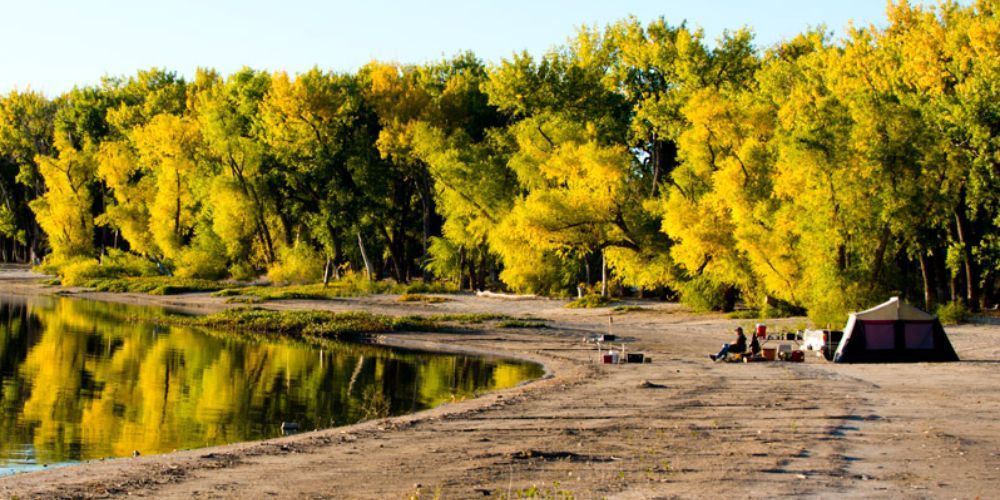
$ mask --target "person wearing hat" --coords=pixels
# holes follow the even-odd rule
[[[737,335],[736,341],[731,344],[728,343],[723,345],[718,354],[709,354],[710,359],[717,362],[717,361],[724,360],[729,352],[740,353],[745,353],[747,346],[747,339],[741,327],[736,327],[734,331]]]

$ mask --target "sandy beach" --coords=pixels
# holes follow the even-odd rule
[[[360,310],[393,315],[475,311],[534,316],[548,320],[549,328],[482,330],[454,333],[405,333],[386,335],[382,341],[396,346],[481,352],[534,360],[548,368],[547,377],[512,389],[446,405],[412,415],[299,434],[280,439],[81,464],[0,478],[0,498],[78,498],[130,496],[165,498],[429,498],[522,497],[629,498],[806,496],[810,497],[989,498],[1000,488],[1000,405],[996,375],[1000,366],[1000,325],[967,325],[945,328],[962,361],[958,363],[835,365],[809,354],[805,363],[712,363],[706,355],[728,340],[733,326],[752,322],[713,314],[695,314],[677,304],[637,301],[645,310],[614,314],[613,333],[628,340],[628,350],[652,357],[651,364],[598,365],[596,350],[582,339],[608,330],[609,309],[570,310],[558,299],[507,300],[455,294],[441,304],[399,303],[390,295],[327,301],[279,301],[262,305],[277,309]],[[160,296],[99,293],[43,287],[30,274],[5,272],[0,291],[13,294],[66,294],[85,299],[168,306],[209,313],[232,305],[207,294]],[[772,329],[805,324],[803,317],[768,321]]]

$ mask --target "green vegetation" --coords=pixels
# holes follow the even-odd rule
[[[199,326],[238,333],[259,333],[326,338],[341,338],[349,336],[361,336],[396,331],[428,331],[438,328],[438,324],[432,320],[413,316],[401,318],[358,312],[339,313],[312,311],[276,311],[257,309],[239,308],[201,317],[187,318],[183,320],[194,326]]]
[[[620,305],[612,308],[611,310],[614,312],[626,313],[630,312],[634,312],[645,311],[650,310],[647,308],[642,306],[630,305]]]
[[[436,314],[427,317],[436,321],[447,322],[452,322],[470,324],[480,324],[489,321],[517,320],[522,319],[505,315],[489,313],[448,313],[444,314]]]
[[[574,309],[579,308],[593,308],[606,307],[614,301],[607,297],[599,295],[585,295],[566,304],[565,307]]]
[[[480,324],[490,321],[496,321],[499,328],[546,328],[544,320],[527,317],[515,317],[482,313],[460,314],[412,315],[398,317],[360,312],[298,311],[279,311],[249,307],[243,307],[203,316],[188,316],[160,314],[129,318],[136,320],[175,325],[201,327],[220,332],[226,332],[244,335],[281,335],[293,338],[308,338],[312,340],[337,339],[348,337],[362,338],[381,333],[408,331],[412,332],[427,331],[438,331],[445,328],[450,324]]]
[[[187,278],[157,276],[155,277],[103,278],[86,280],[78,285],[104,292],[131,293],[143,293],[153,295],[171,295],[194,292],[213,292],[224,288],[228,284],[210,280]]]
[[[513,320],[505,320],[500,322],[496,325],[500,328],[548,328],[547,324],[541,321]]]
[[[969,310],[962,301],[954,301],[939,306],[936,312],[937,315],[942,324],[947,325],[955,325],[966,322],[969,316]]]
[[[397,301],[402,302],[420,302],[432,304],[445,302],[450,300],[444,297],[424,295],[425,294],[408,293],[404,293],[397,298]]]
[[[298,75],[244,69],[227,76],[201,69],[190,82],[158,68],[80,88],[51,100],[31,90],[0,96],[0,261],[46,255],[43,266],[72,283],[151,272],[189,279],[252,280],[266,274],[280,291],[249,290],[244,294],[264,298],[324,298],[375,293],[431,293],[387,284],[439,279],[456,289],[500,289],[563,297],[582,285],[670,290],[695,310],[730,310],[740,301],[757,310],[782,302],[791,307],[764,316],[806,311],[817,323],[841,322],[847,311],[867,308],[895,292],[925,307],[960,300],[976,311],[1000,299],[1000,87],[1000,12],[993,1],[967,5],[944,1],[936,6],[889,4],[887,26],[860,26],[838,40],[815,28],[770,47],[758,47],[750,30],[727,31],[717,42],[707,42],[700,31],[660,19],[644,24],[633,18],[579,31],[565,44],[539,56],[521,53],[489,65],[468,53],[420,66],[373,62],[350,74],[314,69]],[[124,269],[111,270],[112,252],[115,248],[135,257]]]
[[[731,319],[761,319],[762,317],[761,312],[756,309],[743,309],[728,313],[727,317]]]
[[[406,284],[400,284],[391,280],[371,281],[356,274],[350,273],[338,280],[332,281],[325,285],[321,283],[302,285],[268,286],[253,286],[221,289],[215,295],[225,297],[233,297],[238,296],[253,297],[263,300],[292,300],[296,299],[317,300],[364,296],[376,294],[399,294],[412,300],[425,300],[418,297],[427,297],[419,293],[452,293],[456,291],[454,287],[446,283],[432,283],[417,282]],[[428,297],[431,302],[441,302],[447,299]]]

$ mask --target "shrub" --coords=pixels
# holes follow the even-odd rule
[[[594,294],[596,295],[587,295],[570,302],[564,307],[571,308],[597,308],[606,306],[612,302],[612,299],[607,297]]]
[[[424,294],[432,293],[439,294],[454,293],[458,292],[458,284],[453,282],[435,281],[423,282],[425,281],[415,281],[403,286],[405,293]]]
[[[309,244],[299,242],[294,247],[282,249],[279,256],[279,260],[268,270],[268,277],[272,282],[280,284],[299,284],[312,283],[321,280],[325,264],[325,260],[321,254]]]
[[[192,245],[182,253],[176,263],[177,267],[176,273],[178,277],[188,278],[207,279],[211,280],[224,278],[227,274],[227,261],[225,245],[213,232],[203,231],[196,234]]]
[[[251,264],[244,262],[238,262],[231,265],[229,269],[229,274],[234,280],[241,281],[255,281],[259,276],[258,271]]]
[[[940,305],[937,309],[937,315],[942,324],[947,325],[955,325],[965,322],[969,316],[969,311],[963,301],[953,301]]]
[[[630,305],[620,305],[612,308],[612,312],[617,312],[626,313],[630,312],[645,311],[649,309],[642,306]]]
[[[760,319],[763,317],[758,309],[745,309],[741,310],[734,311],[728,314],[727,317],[733,319]]]
[[[91,279],[103,277],[103,271],[97,259],[87,258],[86,259],[76,260],[65,264],[56,272],[62,276],[61,283],[65,286],[78,286]]]
[[[422,302],[431,304],[444,302],[448,300],[447,298],[411,293],[404,293],[397,298],[397,301],[402,302]]]
[[[717,284],[705,277],[699,276],[685,282],[680,283],[677,287],[682,302],[689,307],[698,312],[716,311],[724,309],[725,304],[725,292],[728,287]]]
[[[58,272],[62,277],[61,283],[66,286],[79,286],[96,279],[112,279],[130,277],[149,277],[159,275],[159,270],[155,264],[142,257],[116,249],[112,249],[99,260],[90,258],[83,258],[66,261],[62,264]]]

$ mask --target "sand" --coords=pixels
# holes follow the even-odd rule
[[[476,399],[451,403],[418,414],[305,433],[279,439],[84,464],[0,478],[0,497],[96,497],[131,496],[165,498],[457,498],[537,496],[591,498],[753,497],[794,496],[825,497],[992,498],[1000,486],[1000,383],[1000,326],[966,325],[946,329],[963,362],[938,364],[834,365],[810,355],[805,363],[713,363],[708,359],[740,321],[713,314],[694,314],[677,304],[635,301],[646,310],[614,315],[614,334],[630,339],[629,350],[651,356],[652,364],[598,365],[595,349],[581,339],[608,330],[608,309],[567,310],[558,299],[509,300],[459,295],[442,304],[402,304],[387,296],[329,301],[285,301],[266,304],[279,309],[364,310],[389,314],[426,314],[444,312],[492,312],[550,319],[550,328],[388,335],[383,341],[395,345],[495,353],[544,363],[549,374],[543,379]],[[229,306],[205,293],[166,297],[74,291],[73,295],[88,299],[163,305],[199,311],[217,310]],[[57,292],[21,277],[0,281],[4,292],[32,294]],[[769,323],[794,328],[805,320],[793,318]]]

